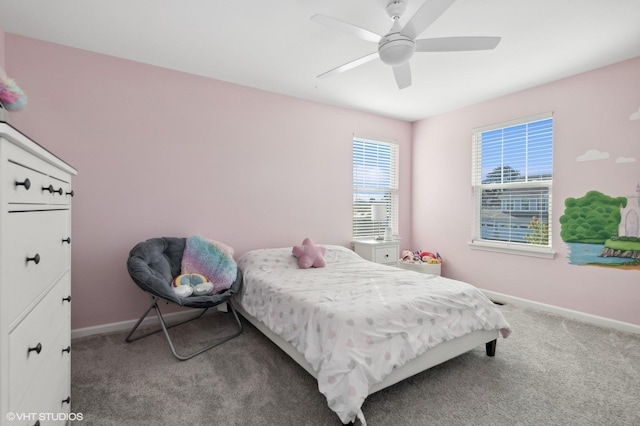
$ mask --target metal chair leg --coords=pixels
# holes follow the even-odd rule
[[[149,307],[136,323],[129,334],[125,339],[126,342],[130,343],[159,332],[162,331],[162,327],[142,335],[132,338],[131,337],[147,315],[153,308],[158,308],[157,304],[158,300],[156,297],[152,296],[152,302]],[[171,325],[165,328],[172,328],[193,320],[197,319],[203,315],[209,308],[204,308],[199,314],[194,317]]]
[[[229,304],[238,326],[238,330],[230,335],[220,337],[213,343],[188,355],[181,355],[176,352],[175,348],[168,332],[168,328],[172,328],[166,326],[164,319],[157,305],[156,306],[156,310],[161,323],[162,328],[169,344],[171,350],[174,356],[181,361],[190,359],[223,343],[241,334],[242,330],[242,325],[234,308]]]
[[[192,318],[167,326],[163,316],[158,305],[156,297],[152,296],[152,303],[135,325],[129,334],[125,339],[126,342],[132,342],[156,333],[163,331],[170,347],[172,354],[178,359],[182,361],[187,360],[193,357],[217,346],[241,334],[243,328],[236,311],[231,303],[227,303],[233,314],[239,330],[229,335],[218,338],[214,343],[192,353],[187,355],[179,355],[176,350],[169,334],[168,329],[181,325],[199,318],[209,309],[207,308],[203,309],[198,315]],[[144,334],[134,338],[131,337],[147,315],[154,308],[160,322],[161,328]]]
[[[125,341],[129,343],[138,340],[142,338],[160,331],[161,330],[156,330],[150,333],[145,334],[134,339],[131,338],[131,337],[141,323],[148,314],[154,307],[157,303],[155,298],[153,296],[152,299],[152,303],[136,323],[130,332],[125,339]]]

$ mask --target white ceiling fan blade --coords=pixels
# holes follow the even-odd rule
[[[344,72],[371,61],[379,57],[378,53],[377,51],[372,53],[355,60],[347,63],[317,76],[317,78],[324,78],[340,73]]]
[[[410,67],[409,62],[400,65],[394,66],[393,69],[394,76],[399,89],[403,89],[411,85],[411,71]]]
[[[464,37],[452,37],[436,38],[416,40],[415,52],[436,52],[459,51],[492,50],[501,42],[501,37],[484,36],[472,37]]]
[[[367,41],[378,43],[382,36],[357,26],[331,17],[319,14],[311,16],[310,20],[319,24],[342,31],[361,39]]]
[[[414,39],[428,27],[448,9],[456,0],[426,0],[425,2],[403,28],[400,33],[403,35]]]

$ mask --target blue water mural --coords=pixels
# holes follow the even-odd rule
[[[614,265],[628,263],[632,263],[633,259],[614,257],[600,257],[599,255],[604,248],[604,244],[571,243],[566,243],[569,249],[569,263],[577,265],[595,264]]]

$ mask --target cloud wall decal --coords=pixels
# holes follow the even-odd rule
[[[609,158],[609,153],[607,152],[602,152],[598,150],[592,149],[577,157],[577,161],[582,162],[582,161],[586,161],[603,160]]]
[[[619,157],[616,159],[616,163],[626,163],[635,162],[636,160],[635,158],[631,157]]]
[[[629,118],[631,121],[636,120],[640,120],[640,106],[637,111],[632,113]]]

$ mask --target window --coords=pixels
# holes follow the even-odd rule
[[[371,238],[384,233],[385,227],[391,227],[393,234],[397,234],[398,228],[398,145],[394,143],[380,142],[359,138],[353,138],[353,238]],[[376,223],[372,219],[371,204],[382,204],[386,206],[387,219]]]
[[[495,251],[552,257],[551,234],[552,183],[553,119],[551,113],[473,130],[472,184],[475,199],[474,220],[474,237],[470,247]]]

